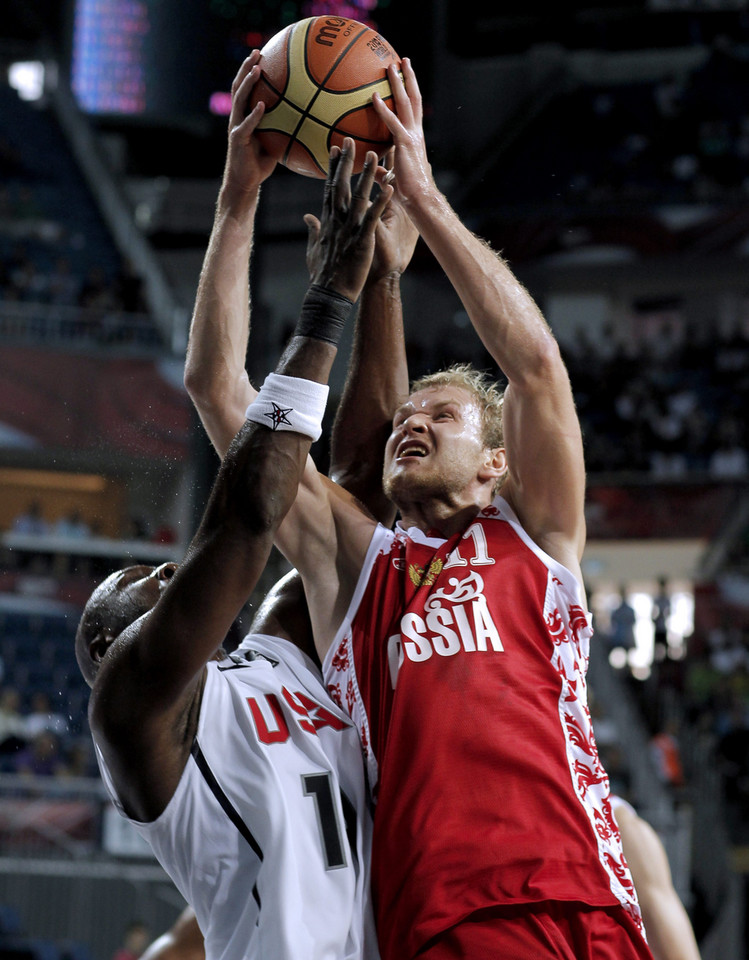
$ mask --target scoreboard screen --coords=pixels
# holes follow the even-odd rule
[[[176,3],[159,0],[74,0],[70,68],[71,87],[81,109],[89,114],[185,118],[205,109],[206,89],[210,82],[210,65],[215,52],[205,0],[180,0]]]
[[[228,113],[230,83],[244,58],[289,23],[308,16],[331,15],[358,19],[377,29],[377,8],[389,8],[391,0],[351,0],[344,2],[281,0],[71,0],[70,84],[81,110],[102,117],[125,117],[178,124],[205,119],[208,113]]]

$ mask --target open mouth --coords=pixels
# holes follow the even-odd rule
[[[402,445],[398,452],[396,459],[399,461],[406,458],[424,458],[428,452],[425,446],[417,443],[409,442],[409,443]]]

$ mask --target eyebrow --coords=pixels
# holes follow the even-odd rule
[[[135,565],[124,569],[115,580],[113,586],[119,589],[131,582],[139,578],[138,574],[142,571],[150,569],[145,565]]]
[[[433,401],[434,409],[438,410],[442,410],[448,407],[460,407],[461,403],[460,399],[456,397],[452,397]],[[394,421],[406,411],[412,411],[416,409],[415,405],[409,400],[394,412],[393,419]]]
[[[407,410],[411,410],[415,409],[413,403],[407,402],[400,407],[394,412],[393,417],[393,422]]]

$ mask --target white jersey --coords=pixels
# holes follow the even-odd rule
[[[208,664],[195,744],[177,789],[164,812],[152,823],[133,822],[195,913],[205,939],[207,960],[370,960],[377,957],[369,893],[371,821],[358,735],[349,718],[332,702],[312,661],[290,642],[269,636],[249,635],[229,659]],[[116,805],[120,807],[100,753],[101,772]]]

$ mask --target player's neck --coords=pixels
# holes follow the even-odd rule
[[[401,524],[405,529],[415,526],[425,533],[436,534],[446,539],[466,529],[479,511],[489,504],[473,502],[465,503],[460,505],[448,504],[438,500],[406,504],[400,508]]]

